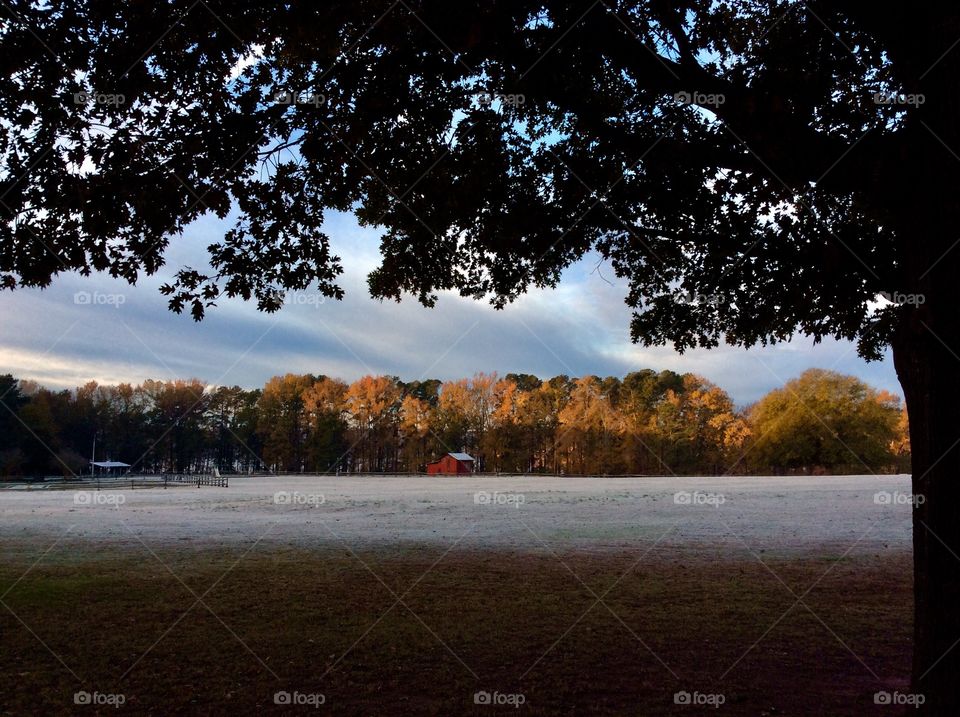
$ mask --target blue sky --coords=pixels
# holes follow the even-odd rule
[[[533,291],[502,312],[484,303],[444,293],[435,309],[425,309],[414,300],[381,303],[368,297],[365,274],[378,262],[378,232],[358,227],[350,215],[329,216],[325,227],[346,269],[340,281],[348,296],[341,302],[305,294],[273,316],[259,313],[254,304],[225,300],[198,325],[187,315],[171,314],[157,288],[181,265],[203,266],[206,246],[221,236],[225,225],[214,218],[199,220],[170,245],[165,270],[133,287],[107,276],[61,276],[50,289],[0,293],[0,370],[53,387],[72,387],[92,379],[102,383],[139,382],[147,378],[198,378],[210,383],[258,387],[273,375],[289,372],[325,373],[351,381],[367,373],[398,375],[403,379],[466,377],[478,371],[525,372],[547,377],[559,374],[619,375],[643,368],[696,372],[722,386],[741,407],[812,366],[855,374],[877,387],[901,394],[890,358],[870,365],[858,358],[853,344],[829,341],[816,347],[807,339],[749,351],[732,347],[693,351],[680,356],[670,347],[642,348],[629,341],[630,310],[623,302],[627,287],[592,256],[569,268],[558,290]]]

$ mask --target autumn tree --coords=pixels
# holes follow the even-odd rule
[[[900,415],[897,422],[895,434],[890,446],[890,449],[894,456],[897,464],[897,468],[899,472],[909,472],[911,455],[909,425],[909,417],[905,406],[900,409]]]
[[[701,377],[691,374],[684,374],[666,390],[650,411],[647,426],[647,445],[653,447],[659,472],[676,473],[689,473],[697,469],[712,473],[724,471],[727,454],[736,448],[743,435],[742,419],[734,411],[732,402],[726,393]]]
[[[603,394],[600,379],[594,375],[577,379],[568,399],[558,416],[559,428],[557,443],[561,456],[560,460],[568,472],[584,474],[592,472],[605,473],[611,470],[615,445],[621,425],[619,416],[614,410],[608,397]]]
[[[326,377],[322,377],[303,391],[302,397],[303,404],[309,429],[306,452],[306,462],[309,470],[320,472],[333,472],[342,468],[348,449],[346,434],[347,428],[347,384],[340,380]]]
[[[403,463],[407,471],[419,471],[428,461],[433,459],[429,446],[433,443],[430,439],[432,434],[432,426],[435,422],[434,413],[434,407],[427,401],[412,393],[405,395],[400,407],[400,430],[403,446]]]
[[[436,413],[436,433],[441,444],[444,452],[464,450],[470,448],[473,411],[470,382],[467,378],[454,381],[447,381],[441,386]]]
[[[524,391],[515,379],[509,376],[495,383],[492,390],[493,408],[490,417],[489,427],[480,446],[481,451],[486,459],[487,469],[496,472],[526,472],[531,464],[530,457],[525,450],[521,420],[528,407],[526,399],[529,395],[529,390]],[[526,382],[528,387],[533,384]]]
[[[486,471],[486,439],[491,423],[491,417],[495,410],[497,377],[496,373],[487,374],[479,371],[472,378],[469,384],[469,393],[470,443],[478,454],[478,468]]]
[[[312,375],[287,374],[271,378],[264,387],[259,403],[258,431],[263,438],[263,457],[265,462],[281,471],[298,472],[304,470],[309,424],[305,409],[304,393],[318,380]]]
[[[622,382],[619,404],[625,427],[622,449],[629,472],[645,474],[669,473],[672,469],[663,462],[663,447],[660,443],[661,434],[658,430],[655,415],[657,405],[662,401],[668,390],[681,390],[683,383],[682,376],[670,370],[657,373],[650,369],[627,373]]]
[[[887,468],[895,462],[891,447],[896,436],[901,414],[899,398],[873,389],[854,377],[817,369],[810,369],[798,378],[787,382],[783,388],[772,391],[755,405],[750,412],[750,421],[753,438],[749,451],[755,465],[773,468],[775,472],[822,472],[827,469],[851,472],[871,472]]]
[[[520,393],[517,397],[518,421],[521,432],[524,458],[523,471],[538,472],[558,472],[559,468],[556,461],[555,438],[559,421],[558,417],[564,401],[550,382],[525,383],[531,387],[525,390],[523,381],[518,386]]]
[[[719,387],[700,376],[686,373],[683,377],[683,390],[679,397],[681,421],[689,427],[685,438],[689,461],[686,465],[680,464],[682,470],[689,470],[695,466],[712,473],[726,472],[728,464],[742,447],[749,430],[746,422],[737,412],[729,395]]]
[[[400,405],[401,392],[395,379],[383,376],[375,377],[367,375],[350,385],[345,395],[346,405],[353,431],[352,443],[356,448],[356,455],[353,461],[354,470],[376,472],[395,469],[399,445],[397,430],[397,422]]]

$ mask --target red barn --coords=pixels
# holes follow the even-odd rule
[[[448,475],[469,474],[473,472],[475,461],[471,456],[465,453],[449,453],[438,460],[427,464],[427,473],[431,475]]]

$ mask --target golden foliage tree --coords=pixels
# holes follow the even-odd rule
[[[810,369],[781,388],[771,392],[751,408],[749,417],[752,433],[749,458],[756,468],[782,472],[817,473],[831,471],[859,472],[889,469],[895,461],[891,449],[901,414],[900,400],[894,395],[873,389],[855,377],[818,369]]]
[[[383,376],[374,377],[367,375],[351,384],[346,393],[346,406],[349,414],[356,454],[353,460],[354,469],[362,471],[382,471],[396,467],[398,443],[397,425],[401,396],[401,392],[395,379]]]

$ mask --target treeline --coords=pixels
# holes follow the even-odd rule
[[[407,383],[390,376],[367,376],[349,384],[332,377],[288,374],[270,379],[263,388],[209,387],[197,380],[147,381],[139,385],[102,386],[92,382],[73,390],[53,391],[8,375],[0,378],[0,470],[5,475],[77,474],[87,472],[95,441],[97,458],[123,461],[144,472],[252,472],[421,472],[427,462],[449,451],[467,451],[476,458],[478,470],[492,472],[579,474],[668,474],[886,472],[910,470],[906,415],[897,397],[871,388],[857,378],[813,369],[740,411],[723,390],[698,375],[642,370],[620,378],[558,376],[545,381],[528,374],[480,374],[458,381],[425,380]]]

